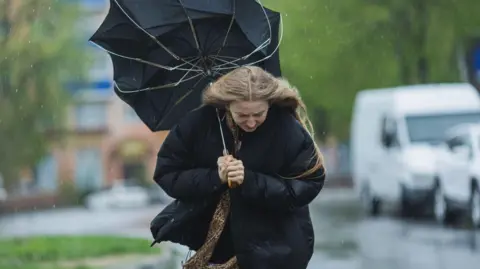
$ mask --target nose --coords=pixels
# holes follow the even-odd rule
[[[247,127],[250,128],[254,128],[256,124],[255,120],[251,119],[249,119],[246,123]]]

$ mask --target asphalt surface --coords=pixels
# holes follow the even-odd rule
[[[313,221],[316,233],[316,250],[308,269],[430,269],[470,269],[479,268],[480,260],[480,232],[455,228],[445,228],[428,221],[402,220],[390,214],[377,218],[365,217],[350,191],[341,191],[325,189],[311,207]],[[0,218],[0,237],[25,236],[48,234],[116,234],[151,239],[148,227],[149,220],[162,209],[160,204],[140,209],[126,209],[91,211],[83,208],[54,210],[45,212],[37,212],[11,215]],[[186,254],[186,249],[176,245],[178,264]]]

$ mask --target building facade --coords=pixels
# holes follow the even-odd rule
[[[86,42],[103,20],[109,8],[109,0],[80,0],[84,7],[86,15],[80,23],[86,43],[94,57],[95,61],[89,72],[89,81],[80,88],[74,90],[74,101],[68,109],[67,133],[60,141],[52,141],[50,151],[31,172],[24,175],[27,187],[25,193],[55,193],[61,188],[62,184],[72,183],[76,189],[85,190],[99,189],[112,183],[117,180],[124,180],[137,184],[150,183],[155,165],[156,155],[167,132],[153,133],[143,124],[134,111],[114,94],[113,87],[113,70],[110,58],[107,53]]]

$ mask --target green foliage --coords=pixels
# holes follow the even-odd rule
[[[327,131],[341,138],[348,138],[350,120],[355,93],[362,89],[386,87],[406,84],[459,81],[460,77],[457,58],[465,40],[471,37],[480,35],[480,16],[476,14],[480,7],[480,1],[474,0],[360,0],[304,0],[299,2],[283,0],[263,0],[265,5],[282,13],[284,25],[284,38],[280,50],[283,74],[301,91],[318,132]],[[328,117],[328,127],[323,122],[325,112]]]
[[[0,172],[4,175],[6,186],[12,186],[17,178],[19,170],[33,165],[45,154],[48,138],[44,131],[58,128],[64,121],[65,109],[69,100],[64,87],[66,81],[73,78],[82,80],[88,63],[83,38],[75,28],[81,15],[80,7],[68,1],[50,1],[46,4],[44,0],[24,0],[20,1],[6,0],[0,0],[0,153]]]
[[[68,261],[75,261],[90,258],[97,258],[109,256],[118,256],[130,254],[160,254],[159,248],[151,248],[149,240],[108,236],[46,236],[44,237],[20,238],[0,240],[0,268],[52,268],[51,266],[56,263]],[[43,266],[47,264],[51,267]]]

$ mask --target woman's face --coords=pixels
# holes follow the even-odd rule
[[[269,107],[268,102],[264,101],[235,101],[230,104],[229,107],[233,119],[238,126],[246,132],[252,132],[256,130],[265,120],[268,112]]]

